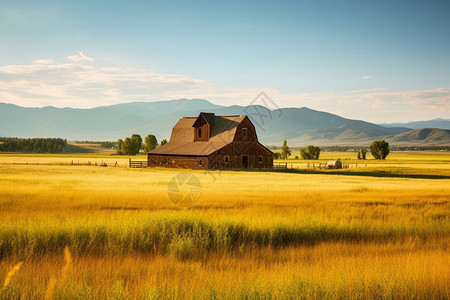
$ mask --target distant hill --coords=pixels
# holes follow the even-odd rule
[[[406,135],[397,139],[397,135],[410,132],[412,128],[402,127],[386,127],[364,121],[347,119],[330,113],[313,110],[305,107],[299,108],[285,108],[274,110],[270,110],[262,106],[254,105],[245,107],[236,105],[227,107],[213,104],[206,100],[200,99],[181,99],[165,101],[128,103],[84,109],[45,107],[41,108],[26,108],[11,104],[0,103],[0,136],[25,137],[61,137],[70,140],[115,140],[129,136],[134,133],[139,133],[143,137],[151,133],[156,135],[159,140],[170,137],[171,129],[181,116],[197,116],[200,111],[212,112],[218,115],[224,115],[247,114],[256,126],[259,140],[266,145],[279,145],[286,138],[291,146],[303,146],[308,144],[325,145],[365,145],[378,138],[390,139],[401,144],[410,144],[417,140],[422,144],[427,143],[431,145],[435,142],[433,135],[426,140],[420,139],[420,135]],[[439,145],[450,144],[450,140],[446,140],[445,136],[436,141]]]
[[[412,145],[441,145],[449,145],[450,137],[450,130],[445,129],[431,128],[423,128],[410,131],[396,135],[388,139],[388,143],[389,142],[393,144]]]
[[[382,124],[378,124],[385,127],[405,127],[414,129],[427,128],[435,128],[446,129],[450,129],[450,119],[446,119],[439,118],[435,119],[426,121],[420,121],[404,123],[398,123]]]

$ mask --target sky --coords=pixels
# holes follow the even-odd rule
[[[0,101],[28,107],[54,106],[59,107],[88,108],[127,102],[157,101],[183,98],[192,99],[205,99],[220,105],[249,105],[263,90],[277,107],[304,107],[333,113],[349,118],[379,123],[404,122],[450,117],[450,1],[364,1],[321,1],[133,1],[86,1],[0,0]]]

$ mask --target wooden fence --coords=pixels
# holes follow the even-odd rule
[[[30,165],[51,166],[95,166],[106,167],[110,166],[119,167],[119,165],[117,161],[114,163],[108,163],[103,161],[99,162],[92,162],[90,161],[86,162],[82,162],[78,161],[78,162],[72,160],[71,162],[40,162],[42,163],[34,162],[1,162],[0,165]]]
[[[287,163],[274,163],[273,165],[273,169],[288,169]]]
[[[132,168],[146,168],[148,165],[148,161],[132,161],[130,158],[129,160],[129,167]]]

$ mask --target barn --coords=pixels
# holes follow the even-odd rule
[[[182,117],[173,128],[170,140],[167,144],[152,150],[148,154],[148,167],[164,167],[198,169],[234,169],[238,168],[251,169],[256,169],[273,168],[273,152],[258,142],[256,131],[255,127],[246,115],[217,116],[213,113],[202,112],[196,117]]]

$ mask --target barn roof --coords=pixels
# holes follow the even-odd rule
[[[197,118],[197,121],[201,115],[202,116],[210,126],[214,126],[215,124],[215,115],[216,114],[212,113],[201,112]]]
[[[170,140],[167,144],[150,151],[149,153],[154,154],[179,155],[208,155],[232,142],[233,142],[237,127],[246,117],[246,115],[216,116],[211,113],[200,113],[199,117],[202,115],[211,126],[211,135],[209,141],[198,141],[194,142],[193,128],[192,128],[198,117],[182,117],[173,128]]]

